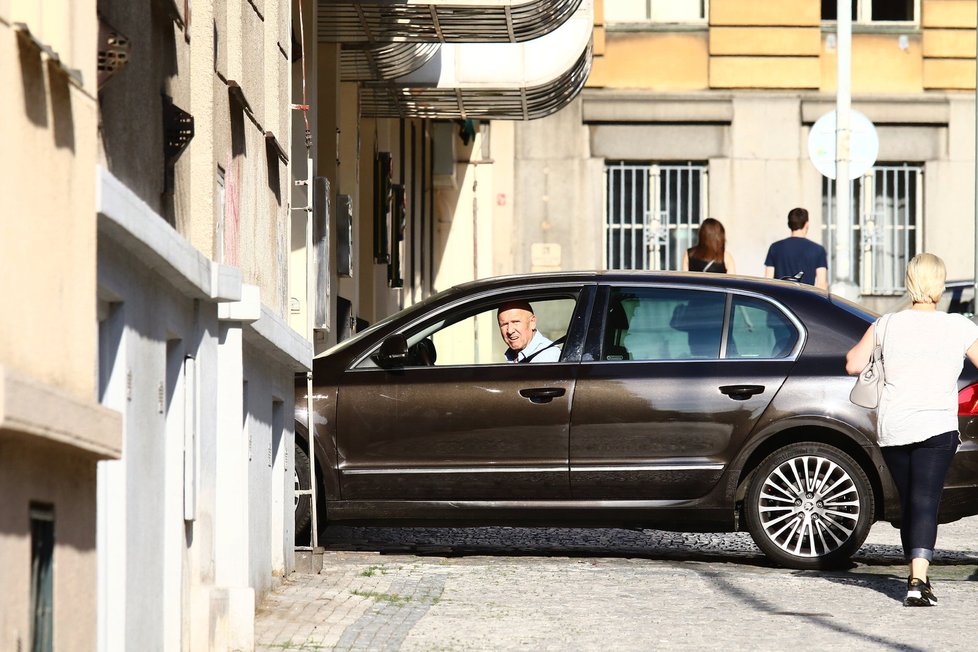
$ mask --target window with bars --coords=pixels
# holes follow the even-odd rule
[[[674,163],[640,163],[619,161],[606,163],[605,242],[605,268],[613,269],[679,270],[685,250],[695,243],[699,224],[707,213],[707,199],[708,177],[706,164],[694,162]]]
[[[830,283],[839,280],[835,276],[840,268],[837,248],[840,243],[848,253],[848,266],[852,273],[852,281],[858,285],[862,294],[883,295],[896,295],[905,292],[904,276],[907,263],[920,250],[921,224],[923,209],[923,166],[910,163],[878,164],[860,178],[850,182],[851,197],[850,224],[843,231],[837,223],[834,179],[822,178],[823,243],[829,254]]]

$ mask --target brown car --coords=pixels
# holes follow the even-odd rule
[[[790,282],[700,273],[592,272],[504,277],[469,283],[438,294],[371,327],[315,358],[313,399],[319,523],[401,526],[470,525],[644,527],[685,531],[749,531],[759,547],[776,562],[796,569],[841,565],[861,546],[874,520],[896,518],[900,507],[874,437],[875,412],[852,404],[847,398],[854,381],[844,373],[844,356],[875,316],[857,305],[808,286]],[[961,381],[963,443],[948,475],[940,516],[944,522],[978,513],[978,428],[974,416],[976,370],[967,363]],[[531,302],[539,331],[559,348],[559,361],[508,363],[496,319],[498,307],[514,300]],[[305,384],[297,386],[297,456],[309,450]],[[308,501],[297,506],[297,529],[309,525]]]

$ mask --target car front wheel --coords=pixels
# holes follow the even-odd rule
[[[799,569],[829,568],[844,565],[863,543],[873,522],[874,498],[870,482],[862,468],[846,453],[830,445],[809,442],[791,444],[772,453],[758,466],[747,492],[744,508],[747,526],[754,541],[768,557],[783,566]]]

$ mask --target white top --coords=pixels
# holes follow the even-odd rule
[[[507,360],[511,362],[521,362],[523,359],[532,355],[536,352],[546,348],[547,350],[540,353],[531,359],[530,363],[539,362],[555,362],[559,361],[561,353],[560,346],[550,346],[554,343],[537,330],[525,348],[519,351],[514,351],[508,348],[505,354]]]
[[[961,315],[935,311],[919,311],[907,309],[890,315],[883,329],[883,365],[885,381],[878,412],[878,442],[880,446],[898,446],[922,441],[945,432],[958,430],[957,380],[961,372],[966,351],[978,338],[978,325]]]

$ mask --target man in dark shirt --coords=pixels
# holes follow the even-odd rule
[[[792,236],[773,243],[769,248],[765,262],[765,277],[770,278],[792,277],[801,272],[801,282],[813,285],[818,288],[827,289],[827,254],[824,247],[807,239],[809,224],[808,211],[803,208],[794,208],[788,214],[788,224]]]

